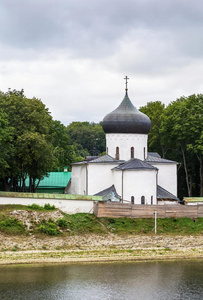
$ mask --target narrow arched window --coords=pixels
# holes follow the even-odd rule
[[[119,160],[119,147],[116,147],[116,159]]]
[[[108,154],[108,146],[106,149],[106,154]]]
[[[153,196],[151,196],[151,205],[153,205]]]
[[[142,196],[141,199],[141,204],[145,204],[145,196]]]
[[[146,159],[146,150],[144,146],[144,159]]]
[[[134,158],[134,147],[131,147],[131,159]]]
[[[131,196],[131,204],[135,205],[134,204],[134,196]]]

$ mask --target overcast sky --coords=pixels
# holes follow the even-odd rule
[[[194,93],[203,93],[203,1],[198,0],[66,0],[0,0],[0,90],[6,92],[9,88],[19,90],[23,88],[27,97],[36,97],[42,100],[51,113],[53,119],[58,120],[67,125],[73,121],[100,122],[105,115],[115,109],[124,97],[125,91],[125,82],[123,78],[127,75],[129,79],[129,96],[134,105],[138,108],[150,101],[159,100],[167,104],[183,95],[188,96]]]

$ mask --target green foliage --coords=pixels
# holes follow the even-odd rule
[[[50,205],[49,203],[44,205],[44,210],[54,210],[57,208],[53,205]]]
[[[49,235],[53,236],[61,234],[60,233],[60,232],[57,226],[53,220],[49,219],[48,221],[44,220],[40,223],[38,224],[37,228],[39,232]]]
[[[64,214],[64,217],[59,219],[55,222],[51,219],[47,221],[43,220],[39,223],[33,222],[33,227],[31,232],[35,233],[41,233],[53,236],[62,234],[60,229],[64,230],[63,234],[77,234],[81,235],[88,234],[104,234],[113,233],[122,235],[137,234],[154,234],[154,230],[155,222],[154,218],[148,219],[117,218],[98,218],[91,214],[80,213],[72,215]],[[164,234],[180,235],[185,234],[203,234],[203,218],[192,219],[186,218],[167,218],[163,219],[157,218],[157,234]],[[7,215],[9,211],[18,208],[11,206],[5,206],[5,209],[0,210],[0,231],[10,234],[26,234],[26,227],[21,222],[14,218]],[[28,208],[42,211],[46,208],[34,204]],[[29,209],[23,206],[18,209]]]
[[[4,114],[4,124],[6,124],[9,131],[6,136],[12,141],[9,152],[5,156],[6,165],[3,170],[5,171],[2,175],[0,172],[1,178],[4,182],[6,191],[12,188],[15,191],[25,191],[25,180],[28,175],[30,179],[29,191],[34,192],[36,188],[36,181],[42,179],[51,168],[53,160],[53,154],[52,137],[50,133],[51,129],[52,119],[48,110],[40,100],[35,98],[30,99],[26,98],[23,91],[10,90],[6,93],[0,92],[0,109]]]
[[[25,231],[25,226],[19,221],[16,219],[12,217],[9,218],[8,216],[4,216],[0,217],[0,231],[4,232],[4,233],[16,235],[17,234],[25,234],[26,230]]]
[[[178,234],[180,233],[185,234],[189,234],[202,233],[203,231],[203,218],[191,219],[184,217],[186,218],[176,218],[162,219],[158,219],[157,222],[158,233],[169,233]]]
[[[167,156],[182,163],[185,174],[185,180],[187,187],[187,194],[190,196],[203,196],[203,121],[203,94],[193,95],[187,97],[182,97],[168,105],[164,112],[162,119],[161,129],[162,139],[162,143],[166,145],[168,150]]]
[[[101,124],[92,123],[86,122],[72,122],[71,124],[67,126],[67,133],[70,139],[70,143],[73,144],[75,153],[76,155],[75,160],[77,160],[77,157],[83,157],[83,158],[87,155],[100,155],[100,153],[104,152],[106,148],[105,145],[105,135],[102,127]]]
[[[79,213],[80,214],[69,215],[65,215],[62,222],[65,224],[72,234],[96,233],[105,234],[109,232],[122,235],[129,234],[154,234],[154,229],[155,223],[154,218],[148,219],[142,219],[120,218],[98,218],[93,215],[89,214]],[[197,220],[193,220],[188,218],[167,218],[163,219],[157,219],[157,227],[158,233],[169,234],[203,234],[203,218],[198,218]],[[58,226],[63,227],[59,225],[59,219],[57,222]]]
[[[33,203],[34,204],[28,205],[29,210],[30,209],[32,210],[41,211],[45,209],[41,206],[37,204]]]
[[[69,224],[68,220],[64,217],[65,218],[61,218],[57,220],[57,225],[61,228],[66,229],[67,228]]]
[[[73,162],[75,154],[74,152],[74,148],[70,143],[70,139],[68,135],[66,127],[59,121],[53,121],[52,124],[52,130],[53,142],[52,142],[54,149],[54,164],[52,170],[53,171],[63,170],[64,167],[68,165],[70,169],[70,164]]]
[[[106,232],[105,230],[105,226],[104,226],[100,223],[98,218],[91,214],[79,213],[77,214],[71,215],[67,215],[65,216],[67,220],[69,229],[73,234],[93,233],[102,233]]]
[[[165,105],[160,101],[156,101],[154,102],[149,102],[144,106],[139,109],[142,113],[146,114],[150,119],[152,124],[151,129],[148,136],[148,151],[151,152],[157,152],[161,155],[164,156],[166,151],[165,146],[162,142],[161,137],[161,130],[160,132],[161,127],[161,123],[163,114],[165,109]]]
[[[43,211],[47,211],[54,210],[56,209],[54,205],[50,205],[49,203],[44,205],[44,207],[34,203],[32,205],[28,205],[28,208],[32,210]]]
[[[203,196],[203,118],[203,95],[201,94],[180,98],[172,102],[165,108],[163,104],[159,101],[152,102],[148,102],[146,106],[141,107],[140,111],[148,115],[152,123],[152,127],[148,137],[149,147],[149,151],[158,152],[161,156],[181,163],[178,173],[178,187],[179,189],[178,194],[181,200],[183,196]]]
[[[13,150],[12,141],[13,143],[13,134],[14,128],[9,125],[8,117],[6,113],[1,109],[0,110],[0,178],[3,178],[6,174],[9,167],[9,156],[10,154]]]
[[[140,219],[120,218],[102,218],[107,227],[109,231],[119,234],[137,234],[152,233],[154,226],[154,219]]]

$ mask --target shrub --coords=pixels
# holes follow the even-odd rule
[[[33,209],[31,210],[35,210],[42,211],[44,208],[43,207],[37,204],[33,203],[32,205],[28,205],[28,208]]]
[[[12,217],[10,218],[6,216],[4,216],[4,217],[0,219],[0,231],[2,231],[9,234],[22,234],[26,232],[25,230],[25,226],[19,221],[15,218]]]
[[[54,205],[50,205],[49,203],[44,205],[44,207],[34,203],[32,205],[28,205],[28,208],[34,210],[40,211],[49,210],[54,210],[56,209]]]
[[[44,207],[45,210],[55,210],[56,209],[54,205],[50,205],[49,203],[47,204],[45,204]]]
[[[57,220],[57,225],[62,228],[64,228],[64,229],[68,227],[68,220],[67,222],[66,218],[61,218]]]
[[[60,232],[57,226],[54,222],[54,221],[51,220],[47,221],[44,220],[39,224],[38,229],[41,233],[44,233],[50,235],[58,235]]]

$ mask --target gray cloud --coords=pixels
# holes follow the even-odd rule
[[[184,94],[202,91],[202,78],[200,70],[203,65],[203,2],[196,0],[192,2],[188,0],[141,0],[128,0],[124,1],[110,0],[2,0],[0,4],[0,88],[5,90],[9,87],[18,89],[23,88],[28,96],[36,96],[42,99],[50,109],[54,117],[66,123],[76,120],[100,120],[103,115],[115,107],[122,99],[124,88],[122,78],[126,75],[130,75],[132,85],[131,92],[135,97],[137,106],[145,105],[147,101],[157,100],[170,101]]]
[[[1,21],[0,40],[6,45],[43,51],[49,47],[60,48],[66,47],[71,50],[75,55],[89,57],[97,57],[114,53],[116,50],[114,47],[120,39],[129,35],[132,30],[146,30],[158,34],[162,32],[170,33],[174,39],[184,42],[187,38],[187,44],[190,44],[191,39],[202,39],[202,22],[203,4],[198,1],[181,1],[167,0],[163,2],[159,0],[150,1],[128,0],[124,2],[101,0],[96,1],[50,0],[4,0],[1,11]]]

